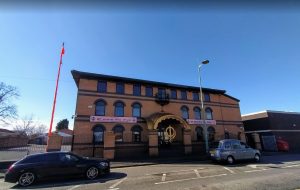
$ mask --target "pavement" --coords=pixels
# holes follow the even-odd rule
[[[110,161],[112,169],[117,168],[123,168],[141,166],[153,165],[162,164],[166,164],[175,163],[173,164],[180,163],[191,162],[195,161],[205,163],[209,163],[211,162],[207,156],[183,156],[185,157],[165,158],[149,158],[147,159],[129,160]],[[0,161],[0,179],[5,177],[4,176],[5,172],[6,172],[8,167],[16,161]],[[289,157],[289,155],[294,155],[290,153],[278,152],[264,152],[262,153],[263,157],[272,157],[281,156]]]
[[[63,178],[59,180],[51,180],[39,182],[28,188],[31,189],[56,190],[96,190],[100,189],[107,190],[137,190],[144,189],[159,190],[163,189],[168,190],[244,190],[260,189],[291,190],[300,189],[300,154],[276,154],[274,155],[267,155],[263,156],[261,162],[257,163],[249,161],[245,162],[239,162],[233,165],[225,165],[213,163],[209,161],[186,160],[177,160],[169,161],[158,159],[131,161],[124,161],[112,162],[113,169],[111,170],[111,174],[95,180],[77,179],[68,179]],[[13,183],[7,183],[0,179],[0,189],[24,189]],[[130,166],[138,166],[133,163],[139,164],[138,167],[127,167]],[[140,166],[142,164],[152,164],[150,165]],[[117,168],[122,165],[124,168]],[[168,162],[164,164],[160,162]],[[118,166],[117,164],[123,164]]]
[[[175,163],[179,163],[195,161],[200,161],[207,162],[210,160],[205,156],[183,156],[185,157],[165,158],[150,158],[146,159],[128,160],[122,160],[112,161],[110,162],[111,166],[112,169],[117,168],[122,168],[131,167],[142,166],[153,165],[162,164]],[[13,160],[6,160],[4,161],[0,161],[0,179],[5,177],[4,176],[4,175],[10,165],[17,161]]]

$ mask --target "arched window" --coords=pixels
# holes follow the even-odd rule
[[[119,117],[123,117],[124,115],[124,103],[120,101],[119,101],[114,104],[115,106],[115,116]]]
[[[198,107],[194,107],[194,117],[195,119],[200,120],[201,118],[201,109]]]
[[[93,140],[94,144],[98,144],[103,143],[104,139],[104,135],[105,127],[102,125],[96,125],[95,127],[94,125],[93,132]]]
[[[188,111],[188,107],[187,106],[183,106],[181,107],[182,117],[184,119],[188,119],[189,117]]]
[[[132,104],[132,116],[135,117],[141,117],[141,104],[137,103],[133,103],[135,104]]]
[[[123,131],[125,130],[123,126],[121,125],[116,125],[113,129],[115,136],[115,141],[118,142],[123,142]]]
[[[211,126],[207,128],[208,137],[208,141],[211,142],[213,142],[215,139],[215,129]]]
[[[206,117],[207,120],[212,120],[213,119],[212,110],[211,108],[207,108],[205,109]]]
[[[105,114],[105,110],[106,102],[102,100],[100,100],[96,102],[95,105],[95,115],[98,116],[104,116]]]
[[[198,126],[198,127],[195,128],[196,136],[197,141],[204,141],[203,134],[203,129],[202,128]]]
[[[136,125],[131,128],[132,134],[132,142],[141,142],[141,135],[142,127],[138,126],[140,125]]]

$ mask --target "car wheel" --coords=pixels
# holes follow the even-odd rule
[[[259,162],[260,160],[260,155],[259,154],[255,154],[254,158],[255,162]]]
[[[229,164],[233,164],[234,162],[234,158],[232,156],[228,156],[227,159],[227,163]]]
[[[97,168],[93,166],[89,168],[86,173],[86,177],[89,179],[94,179],[98,176],[99,172],[98,168]]]
[[[30,185],[34,183],[35,179],[35,174],[32,172],[25,172],[21,174],[19,178],[18,183],[19,185],[25,187]]]

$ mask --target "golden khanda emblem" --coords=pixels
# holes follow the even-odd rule
[[[175,137],[176,137],[176,133],[175,129],[171,126],[168,126],[165,130],[165,136],[167,136],[167,139],[170,141],[168,142],[172,142]]]

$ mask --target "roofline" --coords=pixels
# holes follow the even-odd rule
[[[255,112],[247,114],[244,114],[240,116],[242,117],[250,116],[258,114],[265,113],[268,111],[266,110],[263,111]]]
[[[300,112],[288,111],[280,111],[270,110],[266,110],[266,112],[270,113],[274,113],[287,114],[300,114]]]
[[[250,116],[259,114],[264,113],[273,113],[288,114],[299,114],[300,116],[300,112],[285,111],[281,111],[269,110],[263,110],[265,111],[261,111],[247,114],[242,115],[242,117]]]
[[[160,86],[172,88],[179,88],[191,90],[199,91],[199,86],[192,86],[176,84],[161,82],[152,81],[148,80],[138,79],[109,75],[100,74],[85,72],[74,70],[71,71],[74,80],[78,88],[79,80],[79,78],[96,79],[108,79],[114,81],[122,81],[132,83],[140,83],[144,84]],[[225,90],[206,88],[202,88],[202,90],[208,92],[218,94],[222,94],[227,97],[239,102],[240,100],[237,99],[229,95],[225,94],[226,92]]]

